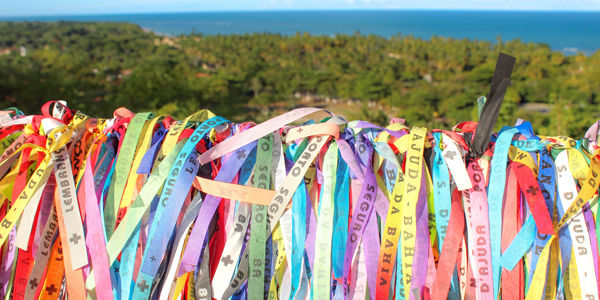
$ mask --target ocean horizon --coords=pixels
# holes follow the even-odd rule
[[[498,36],[504,41],[518,39],[522,41],[546,44],[553,50],[571,54],[582,52],[588,55],[600,49],[600,12],[562,11],[507,11],[401,10],[341,10],[317,11],[258,11],[167,13],[92,15],[38,16],[0,17],[0,21],[36,21],[45,22],[68,21],[93,22],[128,22],[163,35],[177,35],[195,33],[214,35],[265,33],[292,35],[299,33],[307,33],[314,35],[334,36],[338,34],[353,34],[357,32],[363,35],[376,35],[388,38],[399,35],[405,36],[410,35],[428,40],[434,36],[462,39],[483,40],[497,43]]]

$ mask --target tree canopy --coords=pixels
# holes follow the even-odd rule
[[[599,117],[598,98],[600,91],[600,50],[588,56],[581,54],[568,56],[544,44],[526,43],[519,40],[490,42],[474,40],[433,37],[427,40],[399,34],[390,38],[368,35],[317,36],[301,33],[291,36],[262,33],[239,35],[201,35],[161,36],[127,23],[100,23],[54,22],[50,23],[0,22],[0,100],[2,107],[16,106],[30,114],[38,113],[42,104],[49,100],[67,99],[69,106],[95,116],[110,117],[116,108],[124,106],[135,112],[152,111],[182,118],[204,107],[235,121],[262,121],[270,116],[270,110],[287,109],[303,104],[300,99],[332,99],[318,103],[357,117],[384,124],[392,117],[406,118],[408,124],[437,128],[448,128],[462,121],[477,119],[477,99],[488,91],[498,53],[504,52],[518,58],[497,125],[513,125],[518,117],[531,121],[538,134],[561,134],[578,137]],[[348,99],[361,104],[347,106]]]

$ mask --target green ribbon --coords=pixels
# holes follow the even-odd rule
[[[266,220],[266,206],[256,204],[252,204],[252,218],[249,247],[249,260],[248,299],[263,299],[264,295],[265,247],[267,240],[267,236],[268,226]],[[254,175],[254,187],[265,189],[270,189],[273,140],[273,134],[271,133],[259,139],[257,146],[258,151],[256,161]]]

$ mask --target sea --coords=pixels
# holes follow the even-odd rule
[[[452,11],[412,10],[357,11],[263,11],[241,12],[205,12],[96,15],[35,16],[25,17],[0,17],[0,21],[41,21],[45,22],[66,21],[95,21],[130,22],[159,34],[175,36],[194,32],[209,35],[245,34],[254,33],[274,33],[286,35],[304,34],[334,36],[338,34],[348,34],[375,35],[388,38],[394,36],[412,36],[428,39],[434,36],[492,41],[518,39],[522,41],[548,44],[551,49],[569,54],[582,52],[588,55],[600,49],[600,12],[495,11]]]

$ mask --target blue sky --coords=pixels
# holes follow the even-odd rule
[[[584,11],[600,11],[600,0],[257,0],[93,0],[0,0],[0,16],[72,15],[91,14],[153,13],[166,12],[236,11],[269,10],[353,10],[376,9],[422,9],[483,10],[534,10],[557,11],[569,10]]]

